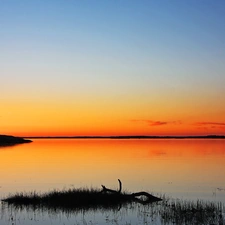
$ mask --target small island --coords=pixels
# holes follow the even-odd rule
[[[181,199],[174,199],[161,194],[160,198],[152,195],[144,191],[134,193],[122,192],[122,183],[118,178],[119,184],[119,190],[115,190],[107,188],[102,184],[102,189],[94,188],[86,188],[55,190],[45,193],[38,194],[37,192],[9,194],[9,196],[1,200],[3,208],[10,209],[12,212],[12,209],[20,211],[23,210],[29,211],[29,210],[52,213],[56,216],[56,213],[66,213],[67,216],[71,214],[76,214],[80,212],[84,215],[90,211],[94,212],[98,210],[105,211],[112,211],[117,212],[123,207],[128,210],[133,208],[135,203],[139,204],[138,208],[139,212],[138,216],[149,216],[153,219],[159,218],[163,224],[218,224],[223,225],[223,213],[224,205],[220,202],[205,202],[199,199],[196,201],[192,201]],[[140,204],[142,204],[144,208],[140,208]]]
[[[134,193],[122,192],[122,182],[118,178],[119,186],[119,190],[115,190],[107,188],[102,184],[102,190],[93,188],[87,189],[89,188],[70,189],[61,191],[55,190],[46,193],[38,194],[37,192],[25,193],[17,193],[14,195],[10,195],[6,198],[1,200],[1,201],[10,205],[23,207],[24,206],[30,206],[43,208],[54,209],[54,210],[59,209],[75,210],[80,209],[111,209],[120,207],[129,203],[136,202],[142,204],[150,204],[154,202],[162,201],[163,199],[152,195],[147,192],[143,191]]]
[[[0,147],[5,146],[10,146],[18,144],[27,143],[33,142],[30,140],[19,137],[12,136],[8,135],[0,135]]]

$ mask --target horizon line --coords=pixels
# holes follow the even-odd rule
[[[209,135],[180,135],[182,136],[176,135],[161,135],[163,136],[155,135],[84,135],[66,136],[24,136],[21,138],[40,139],[192,139],[190,138],[199,139],[225,139],[225,135],[216,135],[213,134]]]

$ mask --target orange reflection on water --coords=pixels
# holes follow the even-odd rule
[[[225,140],[219,140],[125,140],[95,139],[34,139],[33,143],[14,146],[15,147],[0,148],[0,167],[1,187],[0,191],[4,193],[25,190],[35,190],[39,191],[73,186],[77,187],[90,186],[98,187],[102,184],[113,188],[117,188],[117,179],[119,178],[123,181],[124,187],[132,191],[148,190],[168,192],[178,192],[187,190],[194,185],[211,188],[216,187],[225,187]]]

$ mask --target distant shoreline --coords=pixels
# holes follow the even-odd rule
[[[37,139],[225,139],[225,136],[223,135],[214,135],[196,136],[152,136],[136,135],[133,135],[129,136],[27,136],[22,138]]]
[[[30,140],[28,140],[21,137],[17,137],[8,135],[0,135],[0,147],[4,147],[20,144],[33,142]]]

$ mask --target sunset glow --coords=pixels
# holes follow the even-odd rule
[[[210,134],[225,135],[225,106],[224,102],[225,90],[225,32],[223,28],[225,19],[225,1],[203,1],[142,1],[87,1],[29,1],[0,1],[0,19],[1,23],[0,40],[0,134],[4,134],[20,136],[65,136],[88,135],[206,135]]]

